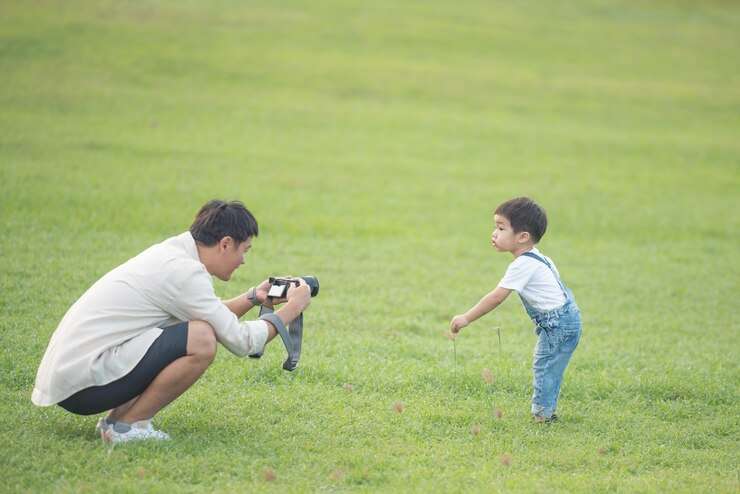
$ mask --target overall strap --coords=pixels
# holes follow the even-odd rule
[[[569,299],[569,295],[562,282],[559,276],[555,271],[550,263],[544,258],[530,251],[528,251],[520,255],[535,259],[543,263],[550,269],[563,292],[567,301]]]

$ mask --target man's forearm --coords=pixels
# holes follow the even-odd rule
[[[305,282],[301,280],[300,286],[294,289],[290,289],[288,293],[288,299],[285,304],[281,308],[274,312],[274,315],[278,317],[283,324],[287,326],[301,314],[310,304],[310,291]],[[263,305],[272,306],[273,300],[268,297]],[[270,321],[266,320],[271,329],[275,329]],[[281,303],[286,299],[280,299],[276,302]]]
[[[248,291],[229,300],[223,302],[229,309],[232,312],[239,318],[240,318],[250,310],[255,307],[256,304],[252,304],[248,297],[249,289]],[[268,321],[264,321],[267,323],[268,333],[266,343],[269,343],[277,334],[277,329]],[[272,307],[271,301],[267,300],[262,305]],[[278,314],[278,315],[285,324],[287,324],[286,319]],[[286,317],[291,314],[285,313]]]
[[[247,296],[248,291],[244,293],[233,298],[223,302],[231,312],[235,314],[237,318],[240,318],[255,306],[249,300]]]
[[[302,310],[299,304],[294,302],[289,302],[280,309],[274,313],[286,326],[288,325],[301,314]],[[268,334],[267,343],[277,335],[277,329],[270,320],[265,320],[268,327]]]
[[[249,301],[246,291],[245,293],[224,302],[225,305],[239,318],[241,317],[255,306]],[[283,322],[286,326],[302,313],[301,304],[288,301],[282,308],[274,312]],[[270,305],[269,302],[263,305]]]
[[[288,301],[284,306],[274,313],[282,320],[285,325],[287,325],[299,316],[303,310],[300,304],[292,301]]]

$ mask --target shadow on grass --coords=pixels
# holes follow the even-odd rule
[[[95,427],[99,416],[92,416],[86,417],[69,415],[71,416],[54,420],[46,420],[39,422],[36,426],[37,431],[43,433],[44,436],[60,440],[70,440],[83,441],[92,443],[97,442],[101,442],[100,436],[96,434]]]

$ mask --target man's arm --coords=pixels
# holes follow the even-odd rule
[[[299,282],[298,286],[290,285],[285,299],[276,300],[275,303],[286,301],[285,305],[275,312],[275,313],[286,326],[295,319],[310,305],[311,299],[311,288],[306,284],[305,280],[298,278]],[[266,321],[271,328],[273,327],[272,323]]]
[[[255,295],[259,305],[265,305],[272,307],[273,302],[266,297],[270,286],[269,280],[265,280],[254,288],[251,288],[246,292],[226,301],[223,301],[224,305],[239,318],[240,318],[256,305],[251,302],[248,297],[249,292],[253,289],[255,290]],[[280,300],[276,300],[275,303],[281,303],[285,302],[285,298]]]
[[[235,314],[237,318],[240,318],[250,310],[257,304],[253,304],[248,298],[248,294],[251,289],[231,299],[224,301],[223,302],[229,310]],[[260,304],[264,303],[264,300],[259,300],[259,297],[257,297]]]
[[[463,328],[494,309],[504,301],[512,291],[499,286],[486,295],[473,307],[464,314],[455,316],[452,320],[450,326],[452,333],[457,333]]]
[[[286,299],[279,299],[273,300],[268,298],[267,295],[270,285],[269,280],[265,280],[255,288],[255,293],[257,301],[261,304],[272,308],[273,304],[278,305],[287,302],[284,306],[274,313],[287,325],[296,318],[307,308],[310,303],[310,289],[306,284],[304,280],[299,279],[300,286],[289,289]],[[239,318],[254,307],[248,296],[249,291],[229,300],[223,302],[225,306]],[[276,331],[271,322],[267,321],[268,327],[268,342],[276,335]],[[308,289],[308,294],[304,293]]]

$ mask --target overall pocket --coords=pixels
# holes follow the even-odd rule
[[[548,313],[542,313],[538,314],[534,321],[536,325],[536,332],[538,335],[540,331],[545,331],[550,332],[557,329],[560,325],[560,314],[557,312],[552,312]]]
[[[538,339],[536,344],[534,353],[535,357],[542,357],[552,355],[557,352],[559,344],[556,332],[547,328],[543,328],[538,326],[536,330],[538,335]]]

